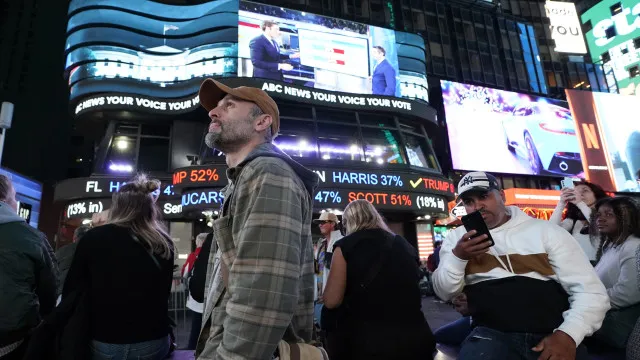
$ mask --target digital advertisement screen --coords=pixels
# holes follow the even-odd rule
[[[75,0],[70,5],[67,32],[65,69],[68,73],[71,98],[93,92],[131,92],[143,95],[167,98],[175,98],[195,94],[202,78],[216,76],[237,76],[237,15],[238,3],[234,0],[222,0],[187,6],[174,6],[146,0],[133,2],[122,0]]]
[[[344,20],[317,15],[263,4],[241,1],[240,5],[238,25],[238,76],[253,77],[284,81],[313,88],[352,93],[394,96],[400,96],[398,80],[399,72],[395,31]]]
[[[585,150],[586,175],[589,180],[602,186],[606,190],[622,192],[640,192],[640,187],[638,176],[640,169],[640,114],[636,111],[629,110],[637,108],[639,97],[605,93],[567,90],[567,98],[570,104],[580,131],[582,146]]]
[[[318,176],[320,186],[334,188],[379,189],[395,191],[406,191],[422,193],[432,193],[444,195],[451,198],[455,196],[455,186],[450,180],[422,175],[379,170],[354,171],[320,168],[311,168]],[[206,186],[209,187],[223,187],[227,185],[226,170],[225,166],[210,164],[176,169],[173,174],[171,192],[179,192],[180,189]],[[94,187],[94,185],[87,184],[87,186]]]
[[[583,176],[580,147],[573,118],[566,102],[557,100],[448,81],[441,82],[453,167],[460,170],[472,170],[527,175]]]
[[[582,24],[591,29],[585,35],[590,54],[594,62],[602,61],[605,72],[613,71],[620,93],[628,95],[640,95],[640,0],[605,0],[598,3],[582,14],[581,18]]]
[[[551,32],[551,36],[556,45],[555,50],[557,52],[583,54],[587,53],[580,21],[577,14],[575,4],[570,2],[546,1],[545,6],[546,15],[550,20],[549,28]]]
[[[243,80],[251,87],[269,81],[269,87],[306,88],[312,91],[331,91],[343,96],[378,97],[341,103],[343,107],[378,107],[373,101],[383,104],[378,106],[391,108],[393,104],[381,102],[383,95],[428,101],[424,40],[418,35],[271,6],[233,0],[218,0],[189,5],[171,5],[149,0],[131,2],[123,0],[73,0],[70,5],[65,48],[65,75],[67,79],[76,115],[107,108],[114,109],[136,108],[142,111],[177,113],[192,111],[197,104],[197,92],[203,79],[208,77]],[[109,101],[103,94],[130,97],[134,102]],[[317,96],[310,100],[325,102],[327,97]],[[285,91],[283,95],[307,93]],[[179,104],[189,100],[193,103],[188,106]],[[271,24],[263,30],[264,23]]]

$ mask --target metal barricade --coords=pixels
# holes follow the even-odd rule
[[[187,345],[191,327],[191,320],[188,316],[186,304],[188,297],[188,284],[187,279],[180,276],[174,276],[169,300],[169,317],[175,322],[174,333],[178,347],[181,348]]]

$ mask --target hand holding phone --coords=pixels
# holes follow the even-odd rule
[[[456,246],[453,250],[454,255],[463,260],[469,260],[474,257],[482,254],[486,252],[488,248],[495,245],[495,243],[483,218],[479,210],[461,217],[461,219],[467,231],[458,242]]]
[[[565,204],[572,202],[570,203],[575,203],[577,200],[576,195],[574,190],[569,188],[563,188],[561,192],[561,201]]]
[[[574,183],[572,178],[568,177],[566,177],[561,181],[561,185],[562,189],[574,189],[575,187]]]

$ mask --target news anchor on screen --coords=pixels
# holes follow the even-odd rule
[[[396,90],[396,72],[392,65],[386,58],[386,51],[380,46],[374,46],[373,49],[372,54],[377,63],[373,70],[373,74],[371,79],[372,83],[372,94],[377,95],[382,95],[395,96]]]
[[[276,40],[280,37],[280,30],[279,26],[276,22],[269,20],[265,20],[261,26],[263,34],[254,38],[250,42],[250,55],[253,68],[253,77],[263,78],[282,81],[283,77],[282,71],[289,71],[293,69],[293,65],[283,62],[284,59],[295,58],[299,58],[301,54],[297,53],[289,55],[281,54],[279,45]]]

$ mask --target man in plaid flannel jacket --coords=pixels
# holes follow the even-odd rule
[[[208,266],[202,329],[196,350],[196,359],[243,359],[270,360],[280,340],[310,342],[313,333],[314,270],[311,229],[313,194],[318,181],[317,175],[294,161],[271,143],[279,128],[279,113],[276,103],[263,90],[248,87],[230,88],[209,78],[202,84],[199,95],[202,106],[209,111],[211,122],[205,140],[208,146],[224,152],[229,167],[227,174],[229,185],[223,190],[225,199],[221,216],[213,222],[214,240]]]

